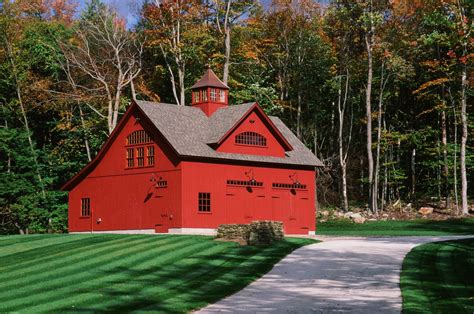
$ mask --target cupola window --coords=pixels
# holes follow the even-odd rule
[[[223,103],[225,103],[225,91],[221,89],[219,91],[219,101]]]
[[[211,101],[214,101],[214,103],[217,99],[216,90],[215,88],[211,88],[210,91],[210,97]]]
[[[236,144],[253,146],[266,147],[267,145],[267,141],[265,137],[255,132],[245,132],[238,134],[235,138],[235,142]]]

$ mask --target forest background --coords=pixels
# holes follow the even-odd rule
[[[0,233],[67,232],[67,193],[60,191],[60,187],[94,157],[133,99],[137,99],[186,105],[190,103],[190,87],[209,65],[230,87],[230,104],[237,104],[256,100],[268,114],[279,116],[325,164],[318,174],[318,199],[321,206],[336,207],[346,211],[355,206],[374,213],[389,210],[394,204],[434,202],[456,215],[468,214],[473,188],[474,167],[472,106],[474,78],[472,68],[474,57],[473,23],[474,2],[465,0],[333,0],[325,2],[280,0],[264,3],[247,0],[146,1],[140,5],[137,22],[132,26],[112,7],[98,0],[92,0],[80,5],[76,0],[0,0]]]

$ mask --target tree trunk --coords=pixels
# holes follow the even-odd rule
[[[299,85],[297,96],[297,127],[297,136],[300,140],[302,139],[301,128],[301,119],[302,103],[301,88]]]
[[[225,56],[224,60],[223,79],[223,83],[227,85],[228,84],[229,72],[230,61],[231,45],[231,35],[230,28],[228,25],[225,29]]]
[[[366,91],[366,117],[367,121],[366,132],[367,140],[366,147],[367,151],[368,171],[369,195],[369,201],[368,199],[369,208],[373,213],[376,209],[376,197],[373,193],[374,164],[372,150],[372,121],[371,102],[372,80],[373,71],[372,66],[373,66],[372,53],[372,34],[366,34],[366,45],[368,56],[368,73]]]
[[[345,90],[344,98],[342,101],[342,75],[339,80],[338,99],[338,110],[339,124],[338,137],[339,155],[339,159],[342,175],[342,183],[343,205],[343,209],[346,213],[349,209],[347,190],[347,159],[350,141],[350,137],[347,145],[346,152],[344,152],[343,137],[344,119],[347,100],[349,80],[349,72],[347,71],[346,75]]]
[[[467,73],[467,65],[463,63],[462,72],[462,76],[461,85],[462,83],[461,92],[461,118],[462,128],[460,160],[461,172],[461,191],[462,213],[466,216],[468,213],[468,198],[467,194],[468,186],[467,180],[466,159],[466,147],[468,135],[468,125],[467,118],[466,105]]]
[[[450,198],[449,177],[448,155],[447,144],[447,129],[446,116],[446,112],[444,109],[441,113],[441,120],[442,136],[443,158],[443,177],[444,195],[446,199],[446,208],[450,209],[451,205]]]
[[[411,173],[412,179],[411,185],[412,183],[411,191],[411,195],[413,199],[415,194],[416,177],[415,172],[416,168],[415,161],[416,163],[415,157],[416,159],[416,148],[413,148],[411,158]]]
[[[82,108],[80,104],[79,105],[79,111],[80,115],[81,125],[84,131],[84,141],[87,155],[88,161],[89,162],[92,160],[90,151],[89,142],[86,130],[85,122],[84,120]]]
[[[179,67],[178,68],[178,73],[180,92],[180,101],[178,105],[185,106],[185,84],[184,80],[185,76],[185,68],[184,64]]]

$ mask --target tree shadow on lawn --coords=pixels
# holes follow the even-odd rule
[[[117,280],[106,280],[99,285],[91,286],[86,289],[75,290],[75,294],[86,294],[93,291],[104,296],[99,299],[87,301],[74,307],[74,311],[83,311],[126,312],[139,310],[178,313],[187,312],[214,302],[234,293],[260,277],[271,269],[273,265],[300,245],[283,241],[268,247],[232,247],[224,252],[207,255],[198,253],[185,258],[175,263],[158,267],[152,266],[136,269],[125,267],[118,267],[103,273],[104,277],[118,273],[125,275]],[[71,311],[71,307],[64,307],[56,310],[61,311]]]
[[[429,243],[415,248],[409,253],[404,261],[400,283],[404,302],[403,307],[403,313],[424,313],[428,312],[445,313],[474,313],[474,239],[463,239],[461,240]]]

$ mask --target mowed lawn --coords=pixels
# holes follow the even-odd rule
[[[414,248],[405,258],[403,265],[400,282],[403,299],[403,313],[474,313],[474,239],[465,239],[463,240],[429,243]]]
[[[469,235],[474,234],[474,218],[466,218],[462,219],[452,219],[441,221],[437,221],[425,219],[407,220],[368,221],[363,224],[356,224],[348,220],[335,220],[322,223],[317,223],[316,235],[345,236],[434,236],[457,235]]]
[[[18,311],[22,312],[103,311],[121,312],[135,310],[166,312],[187,312],[214,302],[241,289],[270,270],[276,262],[298,247],[315,242],[308,239],[287,239],[266,247],[242,247],[235,243],[221,242],[214,241],[211,237],[198,236],[146,235],[31,235],[29,236],[10,236],[0,237],[0,312]]]

